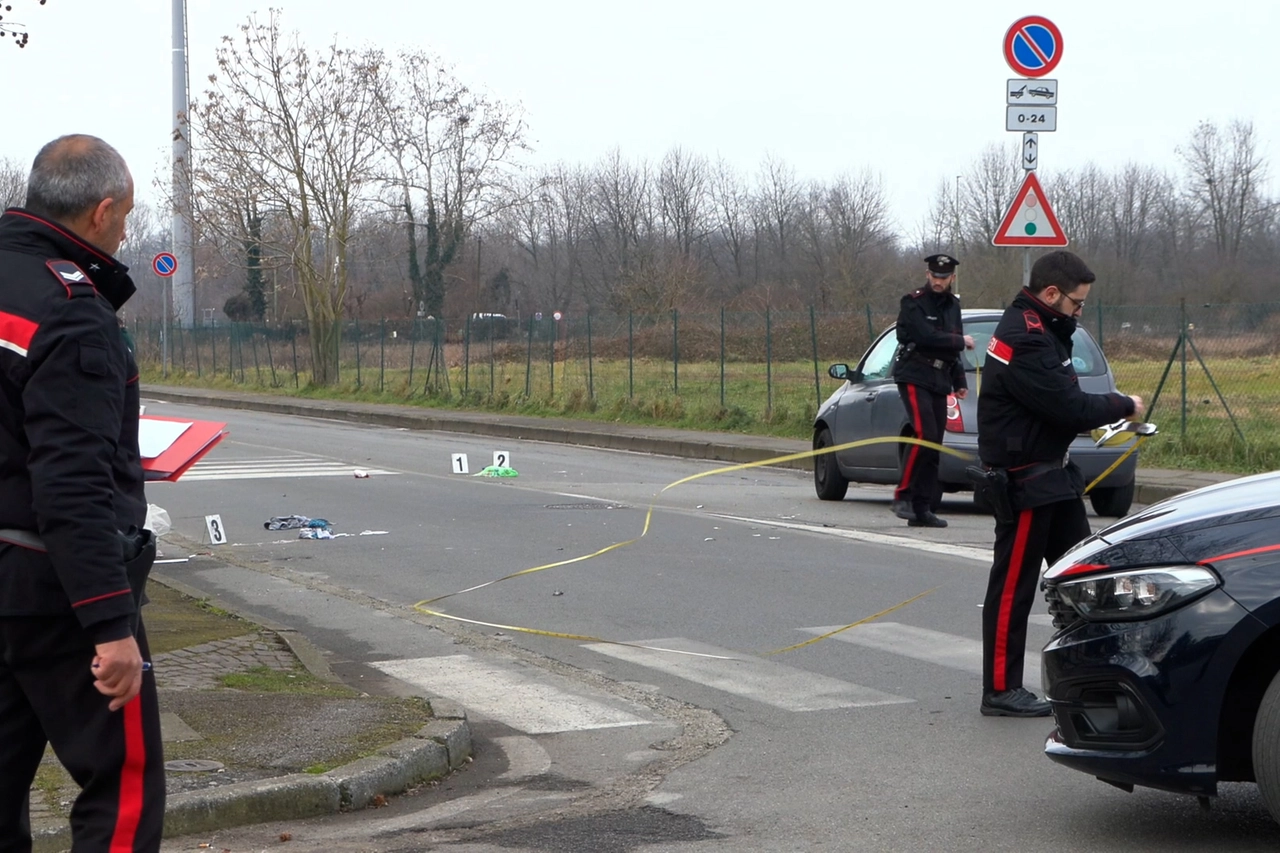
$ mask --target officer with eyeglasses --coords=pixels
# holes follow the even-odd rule
[[[1068,458],[1068,448],[1078,434],[1120,419],[1143,414],[1142,398],[1115,393],[1089,394],[1080,388],[1072,361],[1072,342],[1077,322],[1096,276],[1076,254],[1059,249],[1043,255],[1033,264],[1028,285],[1011,301],[988,343],[978,410],[978,449],[986,476],[982,486],[996,514],[994,558],[983,608],[984,672],[980,713],[987,716],[1037,717],[1051,715],[1051,705],[1022,686],[1027,621],[1034,600],[1043,559],[1052,563],[1091,533],[1083,500],[1085,483],[1080,469]]]
[[[967,382],[960,353],[975,346],[973,338],[963,333],[959,300],[953,291],[959,261],[946,254],[939,253],[924,258],[928,268],[926,284],[902,297],[896,328],[899,344],[893,371],[914,438],[941,445],[946,416],[946,398],[951,393],[960,398],[967,396]],[[934,448],[911,444],[905,446],[901,481],[893,496],[892,511],[912,527],[945,528],[948,523],[934,513],[932,504],[937,488],[940,452]]]

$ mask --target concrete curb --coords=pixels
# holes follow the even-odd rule
[[[170,795],[165,805],[164,838],[170,838],[271,821],[298,820],[367,807],[378,797],[399,794],[414,786],[443,777],[465,764],[472,754],[472,738],[464,708],[446,699],[429,699],[435,717],[413,736],[382,747],[374,753],[322,774],[295,774]],[[253,622],[280,636],[310,673],[325,681],[341,683],[324,659],[323,651],[293,630],[231,606],[228,602],[161,573],[153,573],[150,578],[186,596],[206,601],[216,607]],[[71,837],[69,824],[33,833],[33,853],[54,853],[70,849]]]

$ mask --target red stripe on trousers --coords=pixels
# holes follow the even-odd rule
[[[125,755],[121,772],[119,804],[115,828],[108,853],[132,853],[137,829],[140,822],[144,796],[143,777],[146,761],[142,716],[142,699],[138,695],[122,708],[125,742]]]
[[[913,469],[920,446],[912,443],[908,452],[902,480],[894,496],[895,500],[900,498],[901,494],[909,487]],[[917,438],[921,437],[923,425],[919,410],[916,386],[908,384],[908,397],[910,401],[913,421],[912,425]]]
[[[1031,525],[1033,510],[1027,509],[1020,512],[1017,530],[1001,599],[996,632],[993,669],[993,688],[995,692],[1004,692],[1007,688],[1006,667],[1009,623],[1018,580],[1022,566]]]

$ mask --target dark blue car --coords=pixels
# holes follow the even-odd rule
[[[1222,483],[1163,501],[1106,528],[1080,544],[1046,571],[1043,587],[1057,632],[1043,651],[1043,687],[1052,704],[1057,726],[1044,746],[1049,758],[1127,790],[1139,785],[1205,797],[1216,795],[1218,781],[1256,781],[1272,815],[1280,821],[1280,471]]]

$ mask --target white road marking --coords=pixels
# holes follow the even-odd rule
[[[768,526],[802,531],[856,540],[881,545],[957,557],[991,565],[993,558],[991,549],[946,544],[866,531],[841,529],[762,518],[752,518],[713,513],[714,517],[764,526]]]
[[[182,481],[211,480],[229,480],[334,476],[354,477],[356,470],[361,470],[372,476],[392,475],[398,472],[372,468],[363,468],[317,457],[296,455],[277,457],[259,457],[247,459],[228,459],[221,457],[203,460],[195,465],[181,477]]]
[[[375,668],[426,691],[428,695],[443,695],[461,703],[478,714],[504,723],[520,731],[535,734],[643,725],[655,722],[630,712],[641,708],[611,697],[601,700],[586,697],[573,690],[568,681],[542,671],[526,671],[513,661],[505,664],[464,655],[453,655],[415,659],[372,662]],[[562,680],[560,687],[552,684]]]
[[[638,641],[642,645],[664,647],[684,651],[735,658],[730,660],[694,657],[614,644],[586,644],[587,648],[602,654],[654,669],[700,684],[786,710],[802,712],[840,708],[909,703],[914,700],[758,658],[746,657],[732,650],[719,648],[683,638],[666,638]]]
[[[834,635],[833,639],[982,676],[982,641],[896,622],[871,622]],[[1038,649],[1034,643],[1029,643],[1024,660],[1024,684],[1038,686],[1040,682],[1040,669]],[[808,634],[821,635],[842,627],[837,625],[808,627],[801,630]]]

